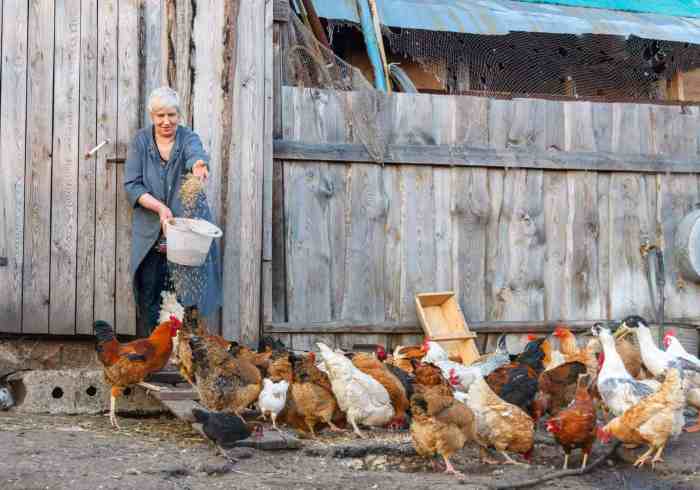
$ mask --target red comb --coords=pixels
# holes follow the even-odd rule
[[[676,332],[673,330],[668,330],[665,335],[673,337],[676,337]]]
[[[529,341],[533,341],[537,339],[537,337],[533,334],[528,334],[527,339]]]
[[[175,324],[176,326],[181,324],[181,322],[176,316],[172,315],[171,315],[169,319],[169,321]]]

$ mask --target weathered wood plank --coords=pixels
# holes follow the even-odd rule
[[[226,207],[227,212],[240,212],[240,243],[237,250],[231,247],[231,241],[239,238],[228,226],[225,232],[223,286],[224,298],[233,297],[232,290],[237,290],[240,301],[238,312],[224,301],[222,323],[226,335],[228,329],[237,324],[240,329],[238,337],[243,344],[254,346],[258,344],[260,328],[260,279],[262,248],[263,153],[265,111],[272,109],[265,102],[265,57],[273,55],[265,52],[267,46],[265,42],[265,0],[253,0],[239,3],[235,33],[237,37],[233,89],[233,108],[232,125],[234,129],[229,156],[229,165],[240,166],[239,180],[228,179],[229,196],[235,195],[232,188],[238,188],[240,201],[228,200]],[[237,278],[247,278],[241,282]]]
[[[618,316],[629,314],[639,314],[652,318],[654,317],[650,304],[644,266],[639,248],[643,240],[647,238],[653,243],[655,239],[655,232],[649,212],[650,191],[655,193],[655,189],[648,189],[647,184],[642,176],[632,173],[616,173],[611,176],[609,193],[610,205],[610,295],[611,315]],[[614,104],[612,108],[613,112],[613,132],[612,141],[613,149],[628,153],[645,150],[650,140],[643,140],[643,131],[639,106],[628,104]]]
[[[400,320],[411,320],[416,319],[415,294],[434,290],[436,279],[436,257],[434,225],[435,210],[433,173],[430,167],[421,168],[404,166],[401,170],[403,215],[401,236],[402,256],[401,300]],[[426,125],[426,121],[433,121],[433,96],[428,95],[416,96],[408,96],[404,94],[396,94],[397,100],[393,131],[393,142],[400,144],[435,144],[435,135],[430,124]]]
[[[388,205],[383,191],[381,167],[364,164],[352,164],[347,175],[349,190],[347,198],[347,213],[349,224],[346,240],[345,275],[345,283],[342,307],[342,318],[352,319],[383,320],[385,316],[384,293],[384,260],[385,238],[384,231],[386,223]],[[360,92],[353,94],[350,104],[350,111],[358,111],[365,107],[374,107],[383,103],[387,96],[372,92]],[[329,226],[342,226],[343,221],[331,220]],[[359,137],[353,133],[351,137],[356,141]]]
[[[565,277],[568,284],[562,284],[570,293],[570,309],[563,318],[593,318],[601,316],[600,305],[598,271],[598,236],[599,232],[597,178],[596,174],[585,172],[568,172],[569,196],[569,211],[568,230],[570,238],[567,242],[567,256]],[[565,150],[596,152],[596,142],[593,107],[590,102],[565,104]]]
[[[452,240],[453,236],[452,221],[452,213],[453,205],[452,200],[454,175],[452,169],[434,167],[433,172],[433,206],[434,212],[433,219],[435,247],[435,261],[436,267],[434,289],[439,290],[450,290],[453,285],[453,277],[454,269]],[[444,144],[452,144],[456,142],[455,135],[455,98],[436,96],[432,98],[433,106],[433,117],[431,125],[437,143]],[[459,188],[455,188],[455,192],[460,192]]]
[[[341,320],[326,322],[288,322],[265,324],[264,329],[265,334],[289,334],[295,339],[300,336],[314,334],[337,335],[350,333],[355,334],[390,334],[394,336],[406,336],[410,335],[418,341],[422,340],[423,332],[418,321],[402,321],[368,322]],[[482,334],[521,333],[548,333],[553,331],[560,321],[545,321],[482,321],[470,322],[469,327],[471,332]],[[566,323],[574,332],[581,332],[589,330],[595,323],[601,322],[605,323],[609,320],[602,319],[598,320],[571,320]]]
[[[72,334],[75,330],[76,298],[77,216],[78,210],[77,194],[79,147],[78,149],[79,128],[80,48],[80,9],[70,8],[63,2],[57,2],[55,12],[55,48],[53,98],[54,102],[53,119],[53,168],[51,174],[51,208],[50,217],[51,240],[50,274],[51,280],[49,313],[50,317],[50,334]]]
[[[215,222],[221,222],[223,215],[221,196],[223,187],[222,174],[222,163],[223,123],[222,118],[224,102],[224,92],[222,86],[224,75],[224,54],[221,49],[224,44],[224,35],[226,18],[225,11],[225,2],[213,0],[203,0],[198,3],[191,39],[194,43],[194,68],[195,76],[192,91],[193,127],[200,137],[205,148],[210,153],[210,166],[211,181],[206,187],[207,199]],[[238,132],[238,128],[234,127],[234,132]]]
[[[126,149],[139,128],[140,117],[139,108],[139,29],[138,25],[139,17],[138,6],[129,0],[119,0],[118,49],[118,99],[119,103],[117,119],[117,156],[126,158]],[[115,331],[120,334],[136,335],[136,308],[134,299],[130,269],[130,258],[132,242],[131,218],[132,210],[125,195],[123,185],[124,165],[117,165],[117,200],[116,231],[118,239],[116,243],[116,272]]]
[[[289,17],[290,6],[288,0],[273,0],[273,18],[275,22],[287,22]]]
[[[265,45],[265,75],[264,79],[265,89],[265,113],[263,143],[263,152],[264,156],[263,171],[263,218],[262,261],[272,261],[272,229],[273,175],[273,151],[272,144],[274,136],[274,115],[275,109],[273,96],[274,82],[274,69],[273,64],[275,55],[273,48],[273,2],[266,2],[265,33],[264,41]],[[263,290],[269,286],[265,284]]]
[[[486,257],[487,231],[491,217],[490,200],[488,184],[488,170],[479,168],[469,169],[456,168],[451,170],[453,179],[452,198],[452,226],[453,288],[466,318],[470,322],[487,318],[486,291]],[[488,146],[488,121],[489,99],[460,97],[455,100],[456,107],[453,118],[454,130],[454,142],[478,146]]]
[[[499,224],[499,238],[498,249],[503,255],[495,259],[500,262],[501,280],[499,289],[495,290],[498,319],[518,320],[544,318],[544,297],[543,278],[544,248],[541,238],[543,234],[543,176],[541,171],[508,170],[504,176],[502,214]],[[531,148],[541,143],[544,132],[541,123],[544,117],[543,106],[533,101],[521,100],[507,108],[499,109],[494,100],[491,106],[490,127],[495,129],[501,125],[510,123],[505,132],[491,131],[491,144],[497,147],[501,145]],[[513,113],[511,118],[503,119],[509,109]]]
[[[284,218],[284,199],[285,191],[283,162],[279,160],[273,160],[272,221],[271,239],[272,243],[272,271],[271,286],[272,315],[275,321],[286,321],[286,264]],[[274,62],[273,81],[274,85],[273,92],[273,139],[282,137],[283,114],[282,105],[282,60],[281,56],[282,46],[282,38],[280,30],[280,25],[275,23],[273,27],[273,52]]]
[[[0,60],[1,65],[0,78],[0,139],[3,143],[0,155],[0,257],[7,258],[7,265],[0,267],[0,295],[3,299],[0,303],[0,332],[20,332],[22,325],[22,291],[24,224],[26,139],[27,65],[28,60],[27,45],[28,10],[26,2],[3,2],[0,9],[4,22],[0,30],[2,56]]]
[[[700,287],[694,283],[683,279],[680,275],[673,255],[675,235],[680,220],[693,209],[699,195],[698,180],[694,175],[658,175],[658,197],[656,225],[660,231],[658,244],[664,252],[666,277],[665,294],[665,317],[694,317],[700,315]],[[652,108],[652,129],[655,134],[655,153],[667,155],[691,156],[696,154],[698,141],[698,109],[694,107],[685,109],[689,114],[680,117],[678,107],[661,106]],[[655,295],[655,299],[658,309],[658,299]]]
[[[76,307],[75,330],[77,334],[91,334],[93,330],[94,311],[95,247],[95,199],[96,157],[86,159],[82,153],[97,146],[97,88],[98,52],[97,39],[98,35],[97,0],[82,0],[81,7],[80,44],[80,103],[78,157],[77,208],[77,240]]]
[[[23,333],[49,333],[50,267],[51,171],[52,165],[52,136],[54,45],[54,4],[50,2],[31,1],[29,11],[29,16],[28,57],[30,61],[28,69],[27,104],[27,158],[25,182],[25,217],[23,291]]]
[[[95,262],[94,303],[94,318],[113,323],[115,319],[116,249],[116,198],[117,192],[116,165],[107,163],[106,159],[117,154],[118,79],[118,8],[116,0],[109,0],[98,4],[98,58],[99,62],[97,76],[97,141],[101,142],[108,139],[109,143],[98,152],[94,163],[96,167]]]
[[[193,126],[192,87],[193,69],[191,56],[192,52],[194,9],[194,3],[190,0],[175,0],[170,2],[169,8],[174,7],[174,25],[171,25],[170,37],[174,52],[174,82],[173,86],[180,96],[182,108],[182,118],[185,125]],[[207,16],[207,11],[203,10],[198,13],[203,16]]]
[[[388,146],[383,163],[395,165],[480,167],[522,169],[598,171],[607,171],[614,172],[623,171],[649,173],[665,172],[674,173],[700,173],[700,165],[696,160],[678,158],[658,157],[645,154],[636,154],[621,152],[567,152],[554,149],[538,150],[512,148],[502,149],[491,149],[460,145],[406,144],[394,144]],[[278,159],[308,161],[326,161],[330,163],[346,163],[351,162],[374,163],[373,159],[362,145],[344,144],[313,144],[282,140],[274,140],[274,157]]]
[[[142,50],[140,54],[141,60],[141,71],[140,78],[143,89],[141,93],[140,107],[144,109],[141,112],[144,126],[151,124],[149,113],[146,109],[147,99],[153,89],[161,86],[165,82],[163,66],[165,62],[162,58],[162,42],[165,13],[163,6],[163,0],[151,0],[139,3],[142,16],[140,23],[142,31],[141,36],[143,40]]]
[[[571,280],[567,274],[568,270],[565,266],[568,251],[567,246],[571,242],[569,220],[570,213],[569,206],[569,190],[566,172],[549,171],[544,174],[544,225],[545,259],[543,275],[545,290],[545,317],[549,320],[567,318],[571,301],[569,285]],[[564,110],[564,105],[554,101],[546,101],[545,106],[545,148],[556,146],[563,149],[565,145]]]

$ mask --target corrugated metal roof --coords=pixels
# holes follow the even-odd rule
[[[580,7],[573,7],[505,0],[377,0],[381,23],[393,27],[492,35],[506,34],[510,32],[541,32],[565,34],[605,34],[626,36],[633,35],[644,38],[700,44],[700,19],[652,14],[646,14]],[[359,23],[355,0],[313,0],[319,16],[330,19],[343,20]]]
[[[624,11],[644,13],[652,13],[675,16],[686,17],[700,17],[700,0],[594,0],[517,0],[523,2],[565,5],[577,7],[582,7]]]

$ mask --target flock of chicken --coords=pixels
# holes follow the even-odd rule
[[[313,351],[302,355],[289,352],[281,343],[270,341],[258,352],[208,333],[195,317],[186,315],[183,323],[174,316],[157,327],[151,337],[122,345],[117,342],[107,323],[97,322],[98,354],[105,367],[105,379],[112,387],[111,421],[116,427],[115,401],[126,386],[141,381],[148,373],[161,369],[172,355],[184,378],[197,388],[204,409],[193,414],[208,436],[223,446],[262,431],[261,423],[246,423],[242,417],[244,410],[257,404],[263,417],[270,416],[274,427],[284,423],[315,438],[319,426],[340,432],[347,423],[359,437],[366,437],[359,426],[372,427],[409,428],[418,455],[432,459],[438,454],[444,460],[445,472],[461,475],[451,464],[450,457],[469,443],[479,446],[483,462],[493,464],[490,448],[502,455],[506,463],[525,464],[512,458],[514,452],[529,461],[533,450],[535,426],[546,417],[545,426],[563,449],[565,469],[572,449],[582,449],[584,468],[596,438],[606,443],[613,437],[628,445],[648,445],[648,449],[634,464],[657,463],[668,440],[682,431],[686,404],[700,409],[700,360],[686,352],[671,332],[664,337],[665,351],[657,347],[645,322],[639,317],[627,317],[613,333],[599,324],[592,328],[593,337],[583,349],[578,347],[575,335],[562,324],[553,333],[560,347],[555,349],[551,338],[530,336],[522,354],[509,356],[502,336],[496,351],[467,366],[427,338],[422,345],[397,347],[391,356],[379,345],[375,353],[343,353],[318,342],[319,358]],[[604,412],[607,423],[598,424],[598,407]],[[624,337],[634,331],[639,342],[633,343]],[[686,431],[700,430],[697,424]]]

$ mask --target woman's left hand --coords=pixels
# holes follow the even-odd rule
[[[199,178],[202,183],[205,183],[208,178],[208,167],[202,160],[198,160],[194,165],[192,169],[192,173]]]

